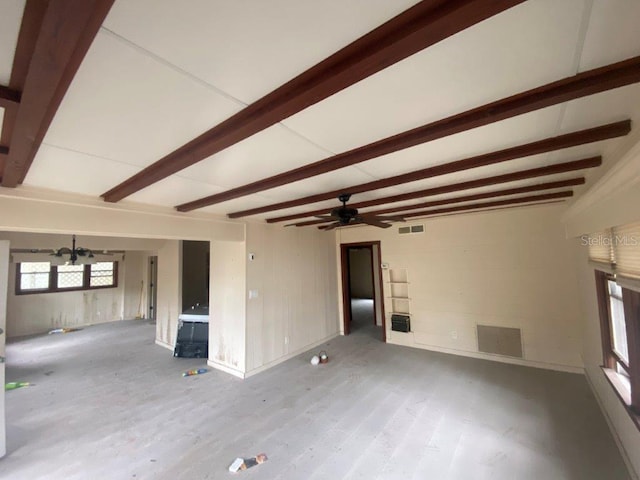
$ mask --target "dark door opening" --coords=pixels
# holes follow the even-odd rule
[[[386,342],[384,306],[382,298],[382,282],[380,241],[341,245],[342,294],[344,315],[343,320],[344,334],[347,335],[356,330],[364,332],[368,332]]]

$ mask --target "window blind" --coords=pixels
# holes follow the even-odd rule
[[[592,261],[609,265],[615,263],[614,260],[613,241],[611,228],[606,230],[594,233],[588,236],[589,258]]]
[[[636,279],[640,279],[640,223],[636,223],[613,228],[613,245],[616,267],[616,273],[621,276]]]

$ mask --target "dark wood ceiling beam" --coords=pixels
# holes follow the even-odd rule
[[[420,217],[425,215],[429,215],[447,213],[462,211],[472,208],[475,209],[518,204],[556,199],[565,199],[573,196],[573,191],[569,190],[565,191],[529,196],[513,199],[500,200],[482,203],[450,207],[442,209],[413,212],[403,215],[406,218]]]
[[[23,181],[51,122],[72,80],[98,31],[114,0],[57,0],[49,2],[43,16],[25,79],[20,106],[17,112],[9,145],[10,149],[5,165],[2,181],[3,187],[14,187]]]
[[[485,105],[372,143],[286,172],[177,206],[178,211],[189,211],[277,187],[339,169],[414,146],[510,118],[557,104],[639,82],[640,82],[640,57],[635,57],[627,60],[588,71]]]
[[[251,136],[408,57],[463,30],[524,1],[520,0],[424,0],[347,46],[213,128],[166,156],[102,195],[106,202],[116,202],[144,188]]]
[[[560,192],[530,196],[513,199],[494,201],[439,209],[414,212],[402,216],[406,218],[413,217],[426,217],[457,212],[469,212],[496,207],[500,207],[539,202],[548,203],[547,200],[562,199],[568,198],[573,196],[573,191],[562,191]],[[325,229],[321,225],[318,229]]]
[[[0,85],[0,107],[7,109],[14,108],[20,103],[21,95],[20,91],[15,90],[10,88],[6,86]]]
[[[12,90],[23,92],[29,64],[31,60],[42,22],[46,10],[48,6],[48,0],[27,0],[25,5],[13,60],[11,73],[8,88]],[[10,108],[5,110],[2,130],[0,133],[0,145],[6,146],[6,151],[0,163],[0,183],[4,170],[4,166],[6,162],[6,156],[13,132],[17,114],[17,108]]]
[[[476,156],[403,174],[319,194],[312,195],[292,200],[228,214],[229,218],[236,218],[268,212],[336,198],[341,193],[347,192],[355,194],[378,189],[390,187],[465,170],[558,150],[595,142],[626,135],[630,132],[631,126],[630,120],[624,121],[575,132]]]
[[[450,193],[522,180],[582,170],[601,166],[602,158],[598,156],[585,159],[536,168],[463,182],[425,189],[356,203],[350,203],[349,206],[357,209],[415,199],[442,194]],[[325,208],[301,213],[267,219],[267,223],[273,223],[326,214],[329,210]]]
[[[385,208],[361,213],[380,215],[409,211],[424,208],[431,208],[433,207],[477,200],[494,198],[533,192],[537,192],[573,186],[581,185],[585,183],[585,177],[577,177],[571,179],[549,182],[538,184],[474,194],[461,196],[445,199],[418,203],[416,204]],[[334,220],[312,220],[304,222],[296,223],[295,226],[304,226],[330,222]],[[405,215],[400,213],[400,217]]]

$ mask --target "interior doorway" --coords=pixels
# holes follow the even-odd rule
[[[356,330],[370,333],[386,342],[386,326],[382,288],[381,254],[380,241],[345,244],[341,244],[341,261],[343,312],[343,331],[346,336]]]

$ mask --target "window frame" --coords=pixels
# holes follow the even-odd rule
[[[113,263],[113,276],[114,280],[112,285],[91,286],[91,268],[92,264],[84,264],[82,286],[76,287],[58,287],[58,266],[54,265],[50,265],[49,276],[49,284],[48,288],[40,289],[21,289],[21,264],[30,262],[22,262],[16,263],[15,292],[16,295],[27,295],[81,291],[114,288],[118,288],[118,261],[115,260],[111,262],[102,262],[105,263]]]
[[[609,289],[609,282],[615,282],[615,277],[611,274],[606,274],[605,279],[605,283],[607,299],[608,325],[610,340],[609,347],[610,351],[609,354],[613,356],[616,362],[629,374],[629,361],[623,358],[619,352],[616,349],[613,333],[614,328],[613,323],[613,317],[611,309],[611,299],[612,297],[620,301],[623,305],[623,311],[624,309],[624,299],[622,293],[620,297],[612,295]],[[625,314],[625,325],[627,342],[629,345],[628,331],[626,319],[626,311]],[[615,363],[614,368],[615,370]]]
[[[608,286],[608,281],[616,279],[613,275],[596,269],[595,273],[597,298],[600,322],[603,359],[602,368],[606,378],[623,404],[636,426],[640,431],[640,293],[622,286],[622,298],[625,321],[629,359],[628,364],[615,352],[612,334],[612,318],[610,308],[610,296]],[[622,374],[617,371],[617,365],[621,366],[628,376],[630,388],[626,387],[624,382],[621,378]]]

